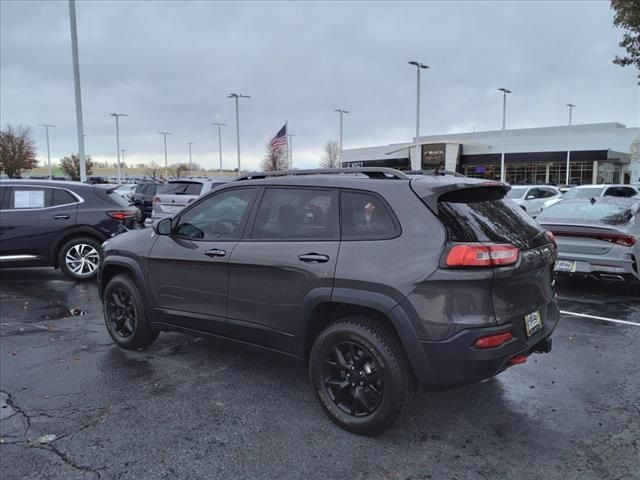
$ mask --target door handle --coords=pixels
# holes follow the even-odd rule
[[[205,252],[205,256],[206,255],[210,257],[223,257],[226,255],[226,251],[219,249],[215,248]]]
[[[297,258],[302,261],[306,263],[324,263],[329,261],[329,256],[322,254],[312,253],[309,253],[301,255]]]
[[[56,215],[52,218],[55,220],[61,220],[65,219],[65,220],[70,218],[69,215],[65,214],[58,214],[60,215]]]

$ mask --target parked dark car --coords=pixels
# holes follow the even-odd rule
[[[559,315],[553,284],[553,270],[556,254],[552,237],[506,196],[510,186],[444,174],[408,175],[389,169],[364,168],[258,174],[224,185],[192,203],[174,217],[161,220],[152,229],[130,232],[105,242],[99,279],[106,326],[113,341],[122,348],[135,350],[151,345],[162,329],[213,335],[276,350],[307,362],[311,382],[321,407],[336,424],[357,434],[378,434],[391,426],[409,407],[417,389],[439,390],[491,378],[512,365],[524,363],[531,353],[548,352]]]
[[[88,177],[85,183],[94,185],[95,184],[109,184],[110,182],[108,178],[106,177],[95,176],[92,176]]]
[[[75,280],[87,280],[95,277],[100,259],[99,254],[100,246],[103,241],[136,225],[137,208],[129,207],[128,202],[115,192],[116,185],[90,185],[77,182],[26,180],[2,180],[0,184],[0,267],[13,267],[53,266],[61,269],[64,274]]]
[[[151,217],[153,206],[153,200],[159,188],[165,184],[161,182],[139,182],[136,186],[136,188],[132,196],[132,202],[142,213],[142,220]]]

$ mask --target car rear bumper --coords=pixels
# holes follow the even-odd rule
[[[593,255],[566,253],[560,252],[558,256],[558,261],[571,262],[572,268],[568,271],[560,271],[556,270],[556,275],[562,277],[574,277],[587,278],[604,281],[619,282],[640,281],[639,267],[636,258],[631,254],[626,254],[617,258],[601,255]]]
[[[433,378],[421,379],[421,387],[426,390],[441,390],[472,383],[493,377],[512,365],[516,356],[516,361],[535,353],[549,352],[551,348],[551,336],[559,321],[559,308],[557,302],[554,300],[541,309],[543,324],[542,329],[527,338],[523,318],[518,317],[510,323],[496,326],[472,328],[466,329],[445,340],[436,342],[426,341],[421,342],[430,366]],[[507,332],[511,332],[513,339],[498,347],[487,349],[477,349],[474,344],[478,338]]]

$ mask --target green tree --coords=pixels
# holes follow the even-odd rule
[[[8,124],[5,129],[0,131],[0,172],[4,171],[8,176],[12,178],[20,175],[22,170],[28,170],[37,166],[35,150],[35,144],[31,136],[30,129],[21,125],[14,127]]]
[[[638,71],[639,85],[640,83],[640,0],[611,0],[611,7],[614,11],[614,25],[625,30],[619,46],[625,49],[627,54],[624,57],[616,56],[613,62],[623,67],[630,65],[634,65]]]
[[[78,154],[72,154],[65,157],[60,160],[60,166],[64,173],[69,176],[73,179],[80,179],[80,162]],[[91,175],[93,167],[93,162],[90,156],[86,154],[85,158],[86,172],[87,175]]]

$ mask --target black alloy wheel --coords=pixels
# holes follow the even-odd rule
[[[380,366],[373,355],[363,346],[353,341],[340,342],[327,352],[324,369],[324,386],[329,397],[337,407],[347,414],[359,417],[369,415],[377,409],[381,402],[384,391],[384,385]]]
[[[128,292],[121,288],[116,288],[111,291],[111,296],[107,300],[107,316],[112,325],[113,331],[124,338],[130,337],[134,333],[137,321],[137,313],[133,299]]]

